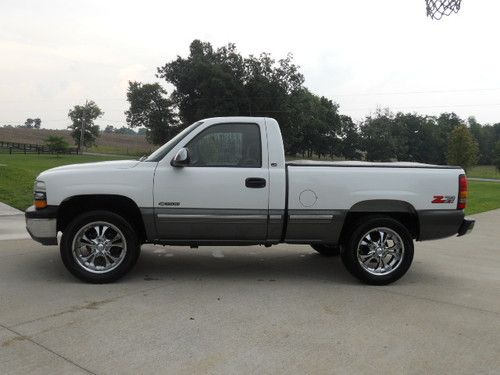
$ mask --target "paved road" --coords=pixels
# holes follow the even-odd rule
[[[162,247],[144,246],[143,253],[134,271],[121,282],[110,285],[91,285],[80,283],[69,275],[61,264],[56,247],[43,247],[29,240],[0,240],[0,374],[66,374],[70,373],[123,374],[152,373],[168,374],[235,373],[269,373],[444,374],[500,374],[500,210],[477,215],[478,225],[470,236],[417,244],[415,260],[411,270],[402,280],[390,286],[376,287],[361,285],[347,274],[338,259],[325,259],[303,246],[221,248],[211,247],[195,250],[178,247]]]
[[[25,228],[24,212],[20,211],[1,202],[0,203],[0,241],[5,240],[14,239],[26,239],[30,238],[30,237]],[[2,246],[0,242],[0,250]]]

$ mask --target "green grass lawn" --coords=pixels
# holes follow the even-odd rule
[[[467,172],[467,177],[483,178],[500,179],[500,172],[495,166],[489,165],[480,165],[482,166],[477,166],[469,168]]]
[[[62,165],[77,163],[124,159],[119,157],[104,156],[74,155],[64,155],[59,157],[51,155],[0,154],[0,201],[22,210],[23,210],[32,204],[32,197],[34,180],[39,173],[47,169]],[[490,210],[500,208],[500,183],[492,182],[469,181],[469,202],[466,214],[472,214]]]
[[[469,189],[468,208],[465,210],[468,215],[491,210],[500,208],[500,183],[496,182],[469,181]]]
[[[106,156],[72,155],[62,155],[58,157],[54,155],[20,154],[0,154],[0,201],[19,209],[23,210],[32,204],[34,180],[39,173],[45,170],[55,167],[63,165],[88,162],[94,162],[108,160],[116,160],[125,158]]]

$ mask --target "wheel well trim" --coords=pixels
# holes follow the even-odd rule
[[[360,201],[354,204],[348,211],[349,212],[386,212],[403,212],[417,215],[416,214],[416,210],[413,205],[407,202],[402,200],[390,199],[374,199],[372,200],[368,200]]]
[[[75,203],[79,200],[90,200],[88,199],[100,200],[105,199],[109,205],[105,205],[98,209],[108,210],[117,214],[124,216],[127,207],[125,206],[115,209],[111,208],[112,204],[109,204],[113,198],[116,199],[125,200],[129,206],[134,212],[134,222],[129,223],[139,231],[138,236],[144,239],[148,237],[148,228],[145,224],[141,209],[133,199],[128,196],[120,194],[79,194],[67,197],[59,204],[57,212],[57,231],[63,230],[62,225],[66,226],[69,222],[64,222],[62,215],[64,215],[64,208],[74,202]]]
[[[339,240],[339,242],[343,242],[353,229],[353,224],[364,216],[383,215],[390,217],[401,222],[401,224],[405,225],[413,238],[418,238],[420,233],[420,224],[417,211],[413,205],[405,201],[393,199],[374,199],[372,200],[366,200],[355,203],[346,213]]]

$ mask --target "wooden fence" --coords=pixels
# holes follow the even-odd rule
[[[32,144],[13,142],[6,142],[0,140],[0,149],[8,150],[9,154],[16,153],[22,153],[26,154],[30,153],[43,154],[56,154],[52,151],[45,145]],[[66,148],[65,154],[78,154],[78,147]]]

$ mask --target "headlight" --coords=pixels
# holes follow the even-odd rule
[[[36,180],[38,181],[35,181],[34,192],[34,206],[38,209],[44,208],[47,207],[46,188],[45,182]]]
[[[41,191],[45,192],[46,190],[46,186],[44,181],[35,180],[34,190],[35,192],[39,192]]]

